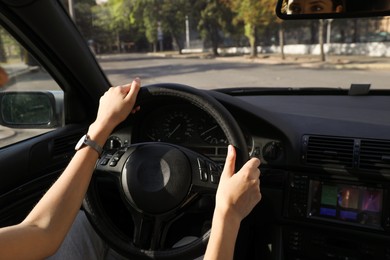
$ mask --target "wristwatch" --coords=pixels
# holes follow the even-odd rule
[[[76,152],[78,150],[79,150],[86,145],[89,146],[98,152],[99,156],[102,154],[103,150],[101,146],[99,145],[94,141],[90,139],[88,135],[84,135],[78,142],[75,147]]]

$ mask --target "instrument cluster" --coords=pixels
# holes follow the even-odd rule
[[[200,141],[205,144],[214,145],[227,145],[227,140],[222,130],[213,118],[201,110],[195,109],[192,106],[183,105],[179,106],[168,106],[150,112],[144,120],[141,127],[143,130],[140,137],[145,141],[164,142],[168,142],[177,144],[198,143]]]
[[[137,142],[166,142],[181,145],[197,151],[205,155],[215,159],[225,159],[227,151],[228,141],[222,129],[213,117],[202,110],[190,105],[184,104],[178,105],[170,105],[162,107],[149,112],[143,119],[138,126],[142,131],[138,131]],[[252,145],[252,139],[247,142]]]

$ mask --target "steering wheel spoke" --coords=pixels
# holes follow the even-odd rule
[[[153,217],[150,217],[140,213],[132,213],[133,216],[134,226],[133,244],[137,247],[139,248],[148,249],[152,248],[152,239],[154,234],[155,224],[157,223]]]
[[[168,214],[156,216],[151,216],[143,213],[137,212],[132,211],[132,213],[134,224],[133,244],[137,247],[148,250],[159,250],[165,248],[166,238],[169,230],[170,224],[173,220],[172,214]]]
[[[217,163],[210,159],[200,154],[191,151],[187,151],[186,154],[190,161],[192,166],[192,181],[193,189],[196,191],[210,190],[215,192],[218,186],[222,170],[221,166]]]
[[[105,150],[102,154],[96,165],[95,169],[95,173],[97,173],[106,177],[111,177],[119,180],[126,157],[125,153],[127,152],[127,148],[119,148],[121,149],[113,150]]]

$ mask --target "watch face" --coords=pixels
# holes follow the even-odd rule
[[[76,145],[75,150],[79,150],[83,145],[87,137],[85,134],[82,138],[81,136],[81,138]]]

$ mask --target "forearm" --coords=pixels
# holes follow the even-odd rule
[[[0,254],[3,259],[42,259],[54,253],[60,245],[73,222],[80,207],[88,187],[99,153],[89,146],[85,146],[77,152],[63,173],[38,203],[22,223],[10,227],[0,228]],[[95,123],[91,125],[88,131],[88,137],[99,145],[103,146],[114,127],[127,118],[130,113],[135,113],[139,108],[133,109],[140,86],[140,81],[137,79],[130,84],[111,88],[101,97],[98,112]]]
[[[227,215],[229,213],[222,213],[215,211],[214,213],[210,237],[206,251],[204,259],[207,260],[226,260],[233,259],[235,244],[239,229],[240,225],[240,220],[231,216]]]
[[[99,154],[93,149],[86,145],[85,147],[76,152],[68,166],[62,174],[21,224],[1,230],[0,239],[0,247],[7,246],[7,251],[10,257],[35,259],[47,257],[57,250],[73,222],[75,217],[78,212],[87,189]],[[109,131],[98,129],[92,125],[91,126],[88,133],[92,139],[102,146],[108,137]],[[7,243],[3,242],[5,236]]]
[[[42,241],[42,246],[47,248],[49,244],[55,250],[58,248],[73,222],[79,210],[90,181],[95,164],[98,157],[96,151],[88,147],[86,147],[77,152],[65,171],[47,192],[45,195],[21,224],[26,225],[33,226],[41,230],[42,238],[47,241]]]

